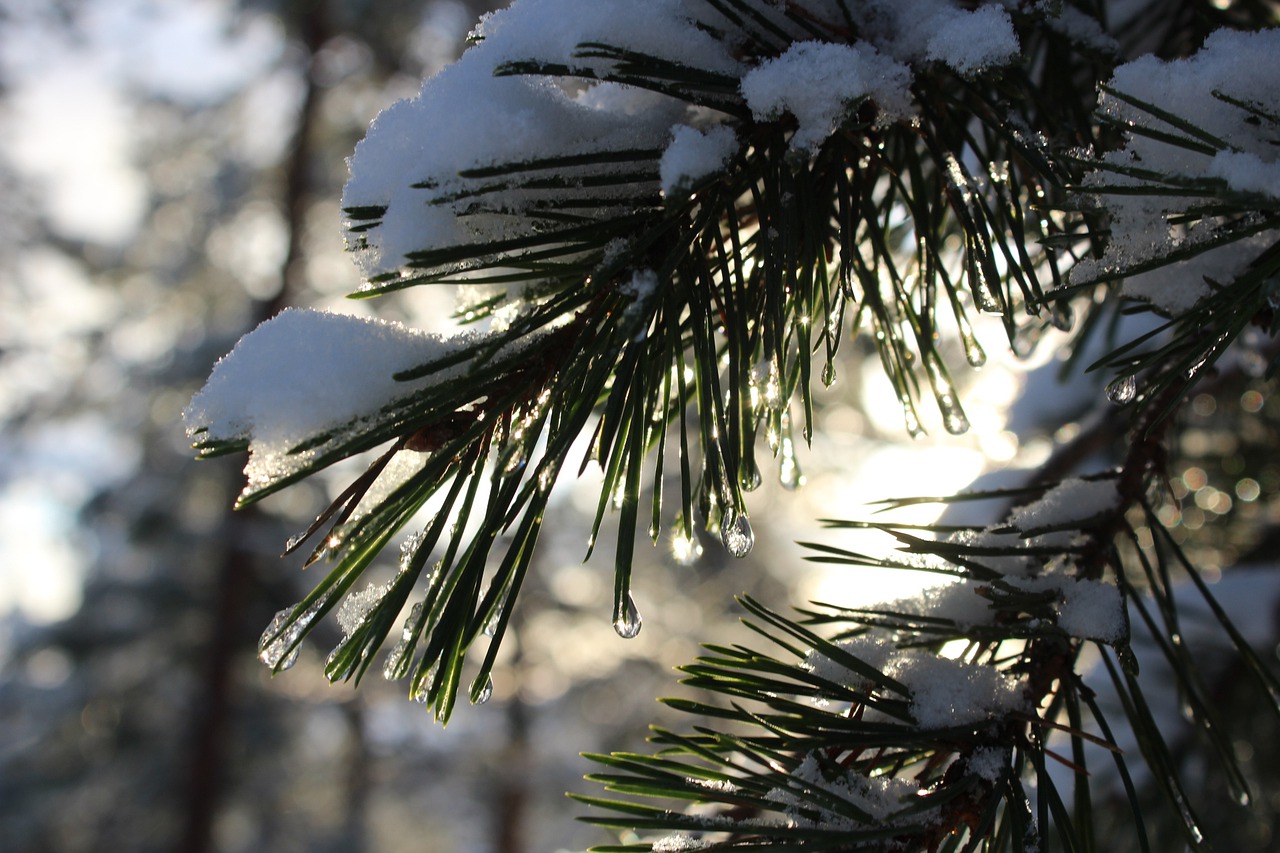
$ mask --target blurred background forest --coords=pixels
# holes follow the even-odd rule
[[[664,713],[652,698],[679,692],[672,667],[696,656],[697,642],[740,638],[732,596],[746,591],[779,608],[809,600],[895,597],[868,568],[848,577],[807,568],[795,539],[834,541],[813,519],[865,515],[867,501],[900,495],[953,493],[989,469],[1029,467],[1048,458],[1052,433],[1107,405],[1096,392],[1023,381],[1002,362],[997,330],[986,369],[963,379],[972,433],[905,444],[902,416],[874,359],[851,360],[822,408],[805,489],[784,497],[775,482],[752,499],[758,545],[748,560],[734,561],[710,540],[700,557],[644,547],[634,589],[646,623],[638,639],[621,641],[611,628],[611,569],[606,557],[583,565],[585,527],[557,520],[546,533],[487,705],[461,709],[443,730],[396,685],[371,678],[356,689],[326,685],[321,668],[338,626],[323,626],[292,672],[273,680],[255,655],[258,637],[275,612],[300,600],[315,579],[279,552],[353,475],[345,466],[326,483],[308,480],[247,511],[230,512],[242,484],[240,456],[195,463],[179,415],[215,363],[241,335],[288,304],[378,315],[437,330],[450,324],[452,293],[422,287],[370,303],[344,299],[360,282],[341,245],[338,200],[351,151],[379,110],[417,91],[422,78],[457,56],[475,19],[492,4],[446,0],[0,0],[0,732],[0,841],[6,851],[577,851],[609,837],[575,821],[565,790],[588,791],[580,752],[640,748],[646,726]],[[563,494],[560,520],[595,510],[591,483]],[[1230,497],[1188,507],[1187,529],[1229,511]],[[1203,493],[1216,469],[1205,464],[1193,489]]]

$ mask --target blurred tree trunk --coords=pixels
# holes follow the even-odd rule
[[[203,853],[213,848],[213,828],[226,778],[226,758],[230,720],[236,704],[236,681],[233,675],[234,662],[254,641],[258,628],[245,622],[250,597],[245,593],[254,586],[264,554],[254,549],[252,531],[260,511],[255,506],[232,512],[239,476],[228,478],[227,518],[223,527],[229,544],[217,578],[217,603],[208,639],[202,699],[198,705],[200,715],[192,735],[186,814],[181,849],[187,853]],[[257,325],[281,311],[304,286],[304,245],[306,213],[311,196],[310,175],[321,89],[315,73],[315,56],[331,35],[323,3],[317,2],[310,11],[299,12],[291,25],[303,51],[303,77],[305,89],[284,169],[282,206],[287,224],[287,250],[281,267],[279,288],[272,298],[255,302],[251,325]]]

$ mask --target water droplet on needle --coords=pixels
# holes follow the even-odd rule
[[[619,611],[615,616],[613,625],[617,634],[624,639],[632,639],[638,635],[642,627],[642,619],[631,595],[628,593]]]

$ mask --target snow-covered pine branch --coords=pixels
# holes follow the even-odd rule
[[[262,638],[262,659],[283,670],[316,620],[336,608],[345,635],[326,667],[331,680],[361,678],[389,636],[399,638],[383,672],[446,721],[454,709],[469,651],[483,656],[467,669],[472,703],[493,694],[492,670],[561,473],[596,462],[603,473],[588,555],[614,516],[614,627],[625,637],[641,629],[630,580],[638,531],[688,544],[704,529],[739,558],[754,544],[747,503],[762,477],[758,453],[775,456],[784,486],[799,484],[798,449],[814,430],[814,377],[832,385],[841,342],[883,366],[911,435],[921,434],[920,399],[932,395],[948,432],[969,429],[950,363],[984,364],[972,315],[997,315],[1015,352],[1081,310],[1086,340],[1116,309],[1105,283],[1130,275],[1119,293],[1175,316],[1166,327],[1115,346],[1099,363],[1120,374],[1108,397],[1140,404],[1100,422],[1130,436],[1116,468],[1081,479],[1045,465],[1044,483],[1017,490],[1014,511],[962,532],[883,525],[909,556],[875,559],[815,545],[822,559],[954,574],[955,585],[873,610],[824,609],[796,623],[749,599],[745,604],[784,657],[725,647],[689,669],[691,685],[732,696],[732,709],[694,702],[680,706],[760,729],[759,735],[659,733],[657,743],[693,758],[601,756],[611,791],[723,806],[702,814],[585,797],[622,814],[599,822],[668,833],[632,849],[677,850],[776,843],[892,849],[975,849],[985,838],[1026,849],[1047,843],[1049,815],[1067,847],[1086,849],[1046,771],[1049,733],[1065,731],[1077,762],[1086,743],[1114,746],[1079,666],[1086,649],[1100,654],[1190,844],[1201,835],[1140,692],[1128,647],[1132,601],[1155,597],[1160,621],[1135,604],[1158,644],[1176,627],[1169,567],[1204,584],[1169,534],[1149,491],[1167,475],[1163,437],[1187,392],[1250,324],[1275,329],[1277,254],[1275,31],[1215,34],[1191,60],[1128,59],[1150,34],[1133,32],[1160,5],[1051,2],[772,0],[520,0],[481,21],[464,56],[378,118],[356,150],[342,203],[346,240],[371,297],[415,286],[459,286],[458,335],[432,337],[395,324],[303,311],[286,312],[244,338],[188,408],[187,425],[204,455],[250,449],[245,503],[365,450],[377,458],[289,550],[313,535],[331,571],[306,599],[280,613]],[[395,580],[352,592],[377,555],[408,525],[422,525],[405,543]],[[1211,713],[1196,674],[1182,673],[1196,713]],[[1276,22],[1265,5],[1239,4],[1251,27]],[[809,625],[838,625],[840,641],[823,640]],[[1082,763],[1074,802],[1088,802]],[[1237,654],[1251,654],[1223,616]]]

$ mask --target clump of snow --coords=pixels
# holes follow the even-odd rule
[[[1006,579],[1009,586],[1029,592],[1053,592],[1057,597],[1055,604],[1055,617],[1058,628],[1075,638],[1106,643],[1115,643],[1128,638],[1128,623],[1124,601],[1118,588],[1113,584],[1085,578],[1074,578],[1057,569],[1033,578],[1018,578]]]
[[[969,772],[992,783],[998,782],[1009,769],[1010,757],[1008,750],[996,747],[979,747],[968,757],[966,768]]]
[[[920,729],[936,729],[970,724],[1025,708],[1026,703],[1021,682],[993,667],[944,658],[923,650],[897,648],[890,642],[873,637],[863,636],[840,642],[838,647],[904,685],[910,694],[910,711]],[[804,666],[821,677],[861,689],[867,689],[867,679],[815,650],[806,657]]]
[[[925,52],[925,59],[942,62],[963,75],[972,76],[993,67],[1008,65],[1019,55],[1020,46],[1007,11],[998,5],[988,4],[972,10],[952,9],[940,10],[919,27],[931,32]]]
[[[1007,65],[1019,56],[1019,44],[1008,14],[999,2],[982,3],[970,10],[951,0],[866,0],[847,4],[861,35],[882,52],[901,62],[914,64],[929,61],[940,62],[964,75],[972,75],[993,67]]]
[[[356,630],[364,619],[383,599],[391,587],[391,582],[381,584],[371,584],[360,591],[348,594],[343,600],[338,610],[337,619],[345,636],[350,637]]]
[[[1214,138],[1191,138],[1186,131],[1121,98],[1107,93],[1100,98],[1100,110],[1121,123],[1193,140],[1200,148],[1172,144],[1137,132],[1127,133],[1123,149],[1102,154],[1098,167],[1085,178],[1084,188],[1099,187],[1094,198],[1110,217],[1110,235],[1104,257],[1082,261],[1070,274],[1074,282],[1119,272],[1210,239],[1219,221],[1209,217],[1189,226],[1170,223],[1204,202],[1201,197],[1159,193],[1106,193],[1106,186],[1136,187],[1146,180],[1122,172],[1131,168],[1192,179],[1219,178],[1231,190],[1277,199],[1280,186],[1280,150],[1273,143],[1276,127],[1214,93],[1220,93],[1268,115],[1280,115],[1280,89],[1275,86],[1276,57],[1280,54],[1280,28],[1253,32],[1219,30],[1210,35],[1199,52],[1188,58],[1168,62],[1148,55],[1118,67],[1108,88],[1176,115]],[[1226,284],[1275,238],[1263,234],[1205,252],[1185,262],[1127,278],[1123,290],[1127,295],[1148,300],[1171,315],[1183,314],[1212,291],[1206,278]]]
[[[934,729],[967,725],[1027,708],[1022,683],[989,665],[968,663],[941,657],[920,650],[900,650],[884,673],[905,684],[911,692],[911,713],[921,729]]]
[[[1009,524],[1025,534],[1074,524],[1095,518],[1118,507],[1120,503],[1120,497],[1113,479],[1086,480],[1079,478],[1069,478],[1055,486],[1034,502],[1013,509],[1008,520]]]
[[[938,817],[936,809],[918,810],[918,801],[923,789],[913,780],[885,775],[869,777],[845,768],[822,762],[818,753],[809,753],[789,775],[787,787],[780,787],[770,794],[770,799],[784,807],[784,813],[794,826],[844,830],[865,829],[868,825],[813,801],[815,791],[846,802],[867,815],[877,826],[897,826],[907,822],[928,822]],[[906,816],[896,816],[909,808],[913,810]]]
[[[674,833],[660,838],[653,841],[650,849],[656,853],[687,853],[687,851],[693,851],[705,849],[711,846],[711,843],[689,833]]]
[[[1058,615],[1058,627],[1074,637],[1108,643],[1115,643],[1127,638],[1128,626],[1124,602],[1118,588],[1113,584],[1087,579],[1076,579],[1065,584],[1060,588],[1063,596]]]
[[[643,4],[625,0],[518,0],[505,9],[485,14],[471,36],[481,42],[470,50],[484,49],[492,63],[526,60],[569,64],[579,68],[596,67],[597,60],[574,55],[580,43],[603,43],[714,72],[740,74],[741,63],[731,55],[723,43],[694,24],[704,14],[700,4],[682,0],[647,0]]]
[[[760,120],[774,120],[784,113],[793,114],[799,125],[791,144],[802,150],[814,149],[841,124],[851,109],[867,97],[877,106],[877,124],[884,125],[909,117],[912,112],[909,87],[912,81],[911,69],[865,43],[847,44],[807,41],[794,44],[783,54],[760,64],[741,79],[740,90],[752,112]]]
[[[704,132],[686,125],[680,125],[673,128],[671,142],[664,151],[659,164],[660,179],[663,195],[670,195],[685,192],[700,179],[724,168],[738,147],[736,135],[730,127],[723,125],[713,126]]]
[[[600,81],[620,71],[614,48],[742,83],[740,91],[755,116],[769,121],[788,112],[800,122],[792,144],[799,150],[814,150],[865,98],[875,103],[877,125],[911,119],[912,65],[939,62],[969,76],[1015,60],[1019,46],[1007,12],[996,2],[967,9],[950,0],[872,0],[851,9],[862,40],[852,44],[797,40],[780,56],[749,69],[734,51],[746,38],[733,18],[695,0],[517,0],[508,8],[485,16],[472,34],[475,42],[459,60],[425,81],[417,96],[391,106],[377,118],[349,161],[350,177],[342,198],[348,246],[365,278],[382,280],[412,266],[415,253],[457,245],[476,245],[529,235],[540,226],[538,201],[554,203],[557,190],[520,184],[519,179],[464,179],[460,173],[483,167],[532,163],[566,154],[664,151],[653,183],[668,195],[725,165],[737,142],[713,106],[699,106],[637,86]],[[612,170],[632,177],[613,188],[606,182],[595,190],[607,203],[612,192],[622,207],[637,203],[636,161],[582,166],[595,179]],[[845,23],[838,5],[814,2],[813,17],[831,22],[833,36]],[[783,29],[793,26],[774,10],[759,10]],[[525,70],[548,69],[548,75],[502,73],[514,64]],[[690,130],[691,123],[710,127],[702,132]]]
[[[491,190],[486,196],[492,213],[460,215],[464,207],[452,197],[466,183],[458,174],[470,168],[530,161],[572,152],[662,149],[669,141],[671,127],[684,121],[689,108],[681,101],[638,88],[603,82],[580,89],[562,87],[553,78],[527,75],[494,76],[507,63],[527,62],[572,68],[588,76],[607,73],[614,60],[581,56],[579,45],[600,42],[716,73],[738,75],[742,66],[722,42],[697,27],[684,0],[657,0],[642,5],[618,0],[519,0],[506,9],[485,16],[473,34],[477,41],[459,60],[425,81],[417,97],[394,104],[377,118],[349,161],[350,176],[341,205],[352,214],[346,223],[349,245],[365,277],[383,276],[403,268],[414,252],[465,243],[476,243],[524,235],[532,229],[532,216],[510,216],[525,210],[529,196],[516,186]]]
[[[314,456],[314,452],[291,453],[300,442],[375,414],[386,405],[457,375],[459,366],[413,382],[397,382],[393,375],[457,351],[471,339],[468,333],[450,339],[414,330],[397,323],[305,309],[287,309],[246,335],[214,367],[208,380],[183,413],[189,434],[203,441],[249,441],[248,489],[252,490],[295,472]]]
[[[1206,170],[1206,175],[1224,180],[1231,189],[1244,193],[1257,193],[1280,201],[1280,161],[1265,161],[1255,153],[1246,151],[1222,150],[1213,157]]]
[[[1047,13],[1045,21],[1050,28],[1066,36],[1078,44],[1095,51],[1112,56],[1119,54],[1120,46],[1114,37],[1104,31],[1098,19],[1071,5],[1044,0],[1040,5]],[[1113,17],[1112,22],[1113,26],[1118,26],[1118,22]],[[1115,10],[1108,9],[1109,15],[1114,15]]]
[[[522,162],[572,151],[658,148],[666,142],[667,129],[677,116],[665,99],[656,107],[649,96],[636,93],[636,104],[650,104],[647,116],[597,108],[539,77],[493,77],[494,66],[480,44],[426,82],[417,97],[398,102],[379,115],[349,161],[350,178],[343,192],[343,209],[386,208],[371,228],[364,220],[348,219],[348,245],[362,271],[368,278],[393,272],[407,264],[412,253],[446,246],[514,237],[528,232],[532,225],[523,218],[497,215],[459,217],[460,208],[446,199],[465,183],[458,174],[466,169],[508,162]],[[496,206],[517,209],[522,197],[514,188],[495,201]]]

